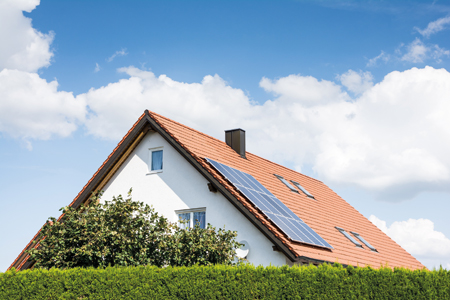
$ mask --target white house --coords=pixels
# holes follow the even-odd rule
[[[244,253],[249,261],[256,265],[275,265],[332,262],[362,266],[369,265],[376,267],[387,264],[392,267],[401,266],[414,269],[425,267],[322,182],[269,161],[245,151],[245,131],[239,129],[226,131],[226,141],[221,141],[157,114],[146,110],[70,205],[76,208],[89,198],[93,191],[104,190],[103,199],[110,199],[133,188],[133,198],[151,205],[160,213],[174,223],[182,219],[187,220],[191,227],[197,221],[203,226],[207,223],[238,232],[238,241],[244,241],[249,251]],[[11,266],[21,270],[31,268],[33,263],[24,251],[34,246],[36,235],[19,255]]]

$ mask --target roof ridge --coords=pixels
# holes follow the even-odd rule
[[[169,118],[153,112],[152,111],[148,111],[150,115],[155,115],[160,118],[162,118],[166,120],[174,123],[190,130],[194,131],[199,134],[207,137],[224,143],[224,142],[214,137],[199,131],[191,127],[185,125],[179,122],[173,120]]]
[[[212,136],[211,136],[193,128],[171,119],[154,112],[147,110],[149,114],[149,115],[153,115],[171,122],[178,125],[195,132],[210,139],[212,139],[221,143],[225,143],[225,142]],[[322,181],[297,171],[284,166],[280,164],[267,159],[255,154],[248,151],[246,151],[246,153],[256,157],[270,163],[277,165],[277,166],[289,171],[294,172],[298,174],[306,177],[321,183],[323,183]]]

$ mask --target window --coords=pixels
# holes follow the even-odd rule
[[[290,181],[300,190],[306,195],[311,198],[314,199],[315,199],[313,195],[311,194],[299,184],[299,183],[292,180]]]
[[[296,189],[285,179],[281,176],[274,174],[278,179],[282,182],[292,191],[298,193],[297,189]]]
[[[149,149],[149,172],[151,173],[155,173],[162,172],[163,168],[163,149],[161,147],[157,148]]]
[[[198,208],[196,209],[180,210],[176,211],[176,212],[178,219],[178,223],[181,228],[185,229],[189,228],[193,228],[196,224],[198,224],[200,228],[206,228],[206,208]]]
[[[362,237],[358,234],[359,233],[354,232],[351,231],[352,234],[364,244],[370,249],[373,251],[378,252],[375,248]]]
[[[334,227],[338,230],[348,239],[358,247],[363,248],[361,244],[357,241],[349,234],[343,229],[338,227]]]

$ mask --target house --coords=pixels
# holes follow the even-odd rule
[[[200,227],[207,223],[238,232],[238,241],[244,241],[248,250],[239,252],[255,265],[281,265],[333,263],[338,262],[344,265],[380,267],[387,264],[391,267],[424,268],[422,264],[386,235],[355,209],[322,182],[245,151],[245,131],[239,129],[226,131],[226,141],[221,141],[150,111],[145,111],[70,205],[78,209],[90,196],[92,191],[104,190],[103,199],[109,199],[120,194],[125,194],[132,186],[134,199],[148,203],[171,221],[186,220],[185,226],[192,226],[194,222],[200,222]],[[31,242],[37,238],[38,233],[19,255],[10,267],[22,270],[32,267],[33,263],[24,251],[36,245]]]

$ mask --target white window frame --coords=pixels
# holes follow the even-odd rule
[[[162,173],[164,169],[164,150],[162,146],[161,147],[149,148],[148,155],[149,155],[148,162],[148,171],[147,175],[158,173]],[[163,151],[163,158],[162,156],[163,164],[162,163],[163,167],[161,170],[151,170],[152,162],[152,153],[156,151],[161,151],[159,150]]]
[[[193,228],[194,226],[194,213],[197,212],[205,212],[205,229],[207,225],[207,220],[206,207],[200,207],[202,208],[185,209],[179,210],[175,210],[176,217],[176,221],[179,226],[179,215],[181,214],[190,213],[189,228]]]

